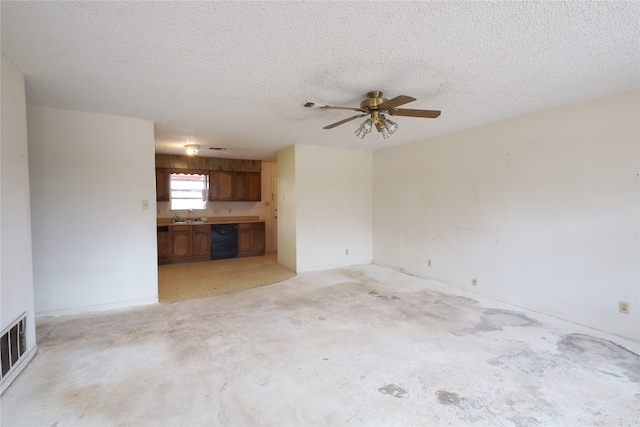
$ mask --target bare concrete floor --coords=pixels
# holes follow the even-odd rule
[[[282,283],[205,299],[83,315],[41,319],[37,326],[39,351],[27,368],[1,398],[1,426],[28,425],[61,427],[65,426],[258,425],[288,426],[367,425],[638,425],[640,421],[640,357],[619,344],[638,352],[637,343],[624,342],[589,329],[460,292],[442,293],[444,287],[374,265],[303,274]]]

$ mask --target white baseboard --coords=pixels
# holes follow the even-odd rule
[[[36,313],[36,319],[41,318],[62,316],[79,314],[92,312],[126,308],[159,303],[158,297],[153,298],[148,298],[125,301],[114,303],[93,305],[66,309],[54,310]]]
[[[367,265],[372,264],[372,260],[364,260],[358,261],[345,263],[333,264],[329,265],[315,266],[303,268],[299,268],[295,273],[308,272],[319,271],[332,269],[349,267],[363,265]]]

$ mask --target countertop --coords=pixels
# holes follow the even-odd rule
[[[260,220],[258,216],[244,216],[242,217],[208,217],[206,221],[180,222],[172,222],[172,218],[157,218],[157,226],[164,226],[187,225],[193,226],[202,225],[220,224],[231,223],[243,223],[264,222],[264,220]]]

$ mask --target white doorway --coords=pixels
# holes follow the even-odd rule
[[[271,220],[272,218],[271,237],[272,251],[277,251],[277,203],[278,199],[277,194],[277,175],[271,175]]]

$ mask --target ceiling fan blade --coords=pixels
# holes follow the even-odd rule
[[[381,105],[380,103],[380,107],[384,108],[391,109],[404,104],[415,101],[416,99],[412,97],[403,95],[401,95],[394,98],[384,101]]]
[[[360,114],[362,115],[357,115],[340,121],[324,127],[323,129],[331,129],[340,125],[356,119],[362,117],[366,116],[368,114]]]
[[[361,108],[349,107],[340,107],[324,105],[317,108],[324,109],[332,109],[347,110],[356,111],[365,112],[365,110]]]
[[[397,109],[390,111],[390,114],[397,116],[421,117],[422,118],[436,118],[440,116],[441,112],[442,111],[432,110],[405,109]]]

